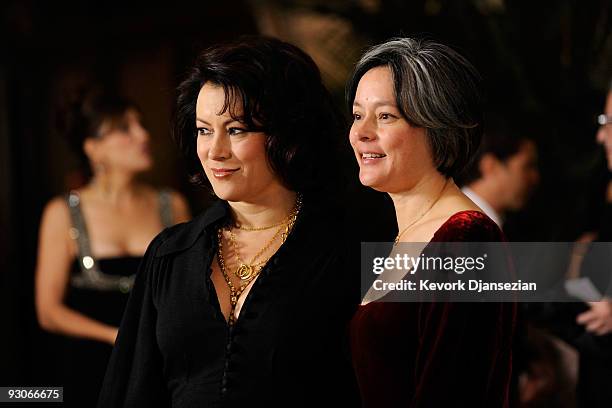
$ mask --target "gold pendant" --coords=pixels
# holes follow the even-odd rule
[[[235,274],[239,279],[243,280],[247,280],[252,276],[253,272],[253,267],[250,265],[245,264],[241,264],[237,269],[235,273]]]

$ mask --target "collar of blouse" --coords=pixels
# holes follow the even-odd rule
[[[220,225],[220,221],[229,217],[230,211],[227,202],[220,200],[216,200],[208,209],[188,223],[179,225],[169,228],[166,232],[166,238],[157,249],[155,253],[155,257],[162,257],[174,253],[184,251],[192,247],[197,241],[199,237],[203,234],[216,237],[216,228]],[[324,219],[334,213],[337,219],[338,215],[336,211],[331,210],[327,203],[315,203],[305,197],[303,206],[297,221],[296,228],[301,225],[300,229],[306,225],[314,227],[314,223],[302,221],[305,218]]]

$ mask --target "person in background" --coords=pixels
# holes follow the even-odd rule
[[[482,144],[472,164],[462,177],[461,181],[463,193],[487,214],[494,221],[502,228],[506,213],[522,209],[539,183],[538,157],[536,143],[525,134],[511,128],[498,118],[487,118]]]
[[[487,120],[482,145],[475,160],[462,177],[462,191],[503,229],[506,213],[523,209],[539,183],[537,143],[524,132],[514,127],[497,115],[491,115]],[[515,404],[526,407],[546,404],[551,407],[566,406],[574,401],[574,390],[567,390],[567,384],[571,384],[571,374],[563,370],[565,366],[576,361],[576,351],[552,334],[533,326],[529,319],[534,307],[521,302],[518,308],[518,315],[513,358],[513,397]]]
[[[39,324],[45,330],[58,335],[56,352],[59,385],[64,386],[64,403],[72,407],[91,407],[95,405],[122,316],[138,266],[148,244],[163,228],[190,219],[189,211],[185,201],[179,194],[166,190],[159,190],[137,181],[137,175],[150,169],[153,163],[151,155],[149,134],[142,124],[141,112],[133,103],[117,95],[100,91],[90,91],[72,103],[66,110],[61,121],[61,129],[77,152],[85,158],[93,176],[84,187],[53,199],[45,206],[40,226],[38,252],[35,276],[35,305]]]
[[[513,127],[499,116],[491,114],[487,116],[482,143],[473,161],[460,178],[459,182],[462,187],[462,192],[497,224],[502,230],[507,212],[522,210],[539,182],[537,148],[535,142],[523,132]],[[541,397],[538,390],[555,382],[548,378],[544,381],[540,380],[544,376],[558,373],[554,369],[539,370],[538,381],[528,381],[524,379],[533,379],[538,370],[531,368],[533,364],[547,364],[550,359],[543,359],[534,363],[525,361],[529,333],[539,334],[539,332],[528,330],[524,305],[519,304],[513,359],[512,399],[514,404],[527,399],[531,401]],[[522,396],[521,387],[530,390]]]
[[[610,407],[612,403],[612,324],[612,254],[609,248],[612,241],[612,181],[608,181],[604,198],[604,210],[599,222],[599,229],[583,234],[578,240],[572,262],[579,259],[568,272],[568,279],[585,278],[590,280],[596,290],[602,297],[600,301],[554,303],[533,315],[540,326],[544,327],[574,347],[578,353],[578,363],[576,397],[578,407],[591,408]],[[607,169],[612,171],[612,82],[606,98],[604,110],[596,119],[599,126],[596,136],[596,141],[603,146]]]
[[[612,348],[612,257],[608,256],[607,262],[602,261],[602,257],[591,257],[586,253],[581,268],[581,275],[591,277],[599,290],[604,296],[601,302],[587,302],[587,309],[576,315],[576,323],[583,329],[574,339],[579,351],[579,361],[577,394],[579,406],[592,408],[607,407],[612,405]],[[596,136],[596,141],[602,145],[606,159],[607,169],[612,173],[612,81],[607,93],[603,112],[599,115],[597,121],[599,126]],[[612,179],[609,179],[604,199],[605,203],[599,229],[593,234],[594,241],[612,243]]]

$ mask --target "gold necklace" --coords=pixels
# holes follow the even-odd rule
[[[264,267],[261,267],[254,269],[250,276],[244,279],[241,278],[242,282],[238,288],[233,284],[229,275],[227,272],[223,251],[222,228],[219,228],[217,232],[218,245],[217,256],[218,264],[230,291],[230,313],[228,319],[228,323],[231,327],[235,322],[235,311],[239,297],[249,285],[259,274]],[[301,195],[298,194],[295,207],[289,216],[287,225],[283,225],[285,229],[279,227],[279,231],[282,231],[281,236],[282,242],[284,243],[296,220],[301,208],[302,200]],[[256,265],[264,265],[270,258],[266,260]]]
[[[396,237],[394,241],[394,246],[398,244],[401,237],[408,229],[414,225],[428,213],[438,201],[441,198],[442,194],[446,187],[449,179],[446,179],[445,183],[437,197],[427,209],[422,213],[412,222],[399,233]]]
[[[296,207],[301,206],[302,196],[298,193],[296,197],[296,204],[292,210],[292,211],[286,218],[279,222],[268,226],[260,227],[247,227],[240,224],[234,223],[234,227],[240,230],[247,231],[247,232],[262,231],[267,230],[287,224],[290,221],[291,217],[295,215],[296,210],[299,211]]]
[[[259,252],[247,263],[240,258],[237,242],[235,235],[230,229],[226,230],[229,232],[229,241],[233,248],[238,266],[235,272],[235,275],[242,280],[246,280],[250,278],[256,269],[260,267],[267,262],[267,259],[258,263],[254,262],[271,247],[283,230],[283,225],[280,227],[273,236]]]
[[[239,230],[251,232],[256,231],[262,231],[271,229],[282,225],[286,222],[284,220],[280,222],[272,225],[261,227],[248,227],[238,224],[234,224],[235,228],[239,229]]]
[[[217,234],[218,242],[217,260],[222,273],[230,291],[230,313],[228,319],[228,323],[231,327],[235,322],[235,317],[234,317],[238,299],[251,282],[258,276],[261,269],[258,270],[237,288],[235,286],[232,282],[226,270],[225,260],[223,256],[222,229],[219,229]]]
[[[229,236],[229,241],[233,248],[237,263],[237,268],[235,272],[236,277],[242,280],[247,280],[270,259],[268,258],[262,261],[255,263],[264,253],[266,253],[279,236],[281,237],[281,245],[284,243],[297,218],[302,204],[302,199],[299,193],[296,198],[296,203],[294,207],[287,217],[279,224],[280,226],[273,236],[262,249],[257,252],[250,262],[244,262],[240,257],[236,237],[231,228],[227,229]]]

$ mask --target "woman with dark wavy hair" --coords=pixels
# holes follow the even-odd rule
[[[180,85],[175,122],[177,139],[191,165],[192,180],[208,184],[218,199],[213,206],[189,223],[168,230],[158,236],[150,246],[139,273],[120,331],[98,407],[219,406],[312,406],[340,397],[346,407],[355,405],[359,395],[345,344],[347,324],[358,302],[358,291],[351,278],[358,266],[348,264],[344,224],[336,207],[324,197],[337,186],[330,182],[337,173],[334,149],[342,133],[341,123],[312,59],[296,47],[276,39],[246,38],[236,42],[210,48],[200,55],[186,80]]]
[[[353,113],[350,141],[359,165],[359,177],[362,184],[389,194],[394,203],[399,233],[394,242],[424,243],[423,254],[433,250],[437,243],[458,242],[504,241],[503,234],[494,222],[460,191],[453,181],[475,155],[482,133],[482,102],[480,78],[474,67],[461,55],[447,46],[431,41],[400,38],[376,46],[367,51],[357,64],[348,87],[348,104]],[[508,406],[512,354],[511,350],[515,313],[515,304],[431,302],[411,303],[376,302],[370,290],[351,322],[351,341],[354,363],[365,407],[504,407]]]

